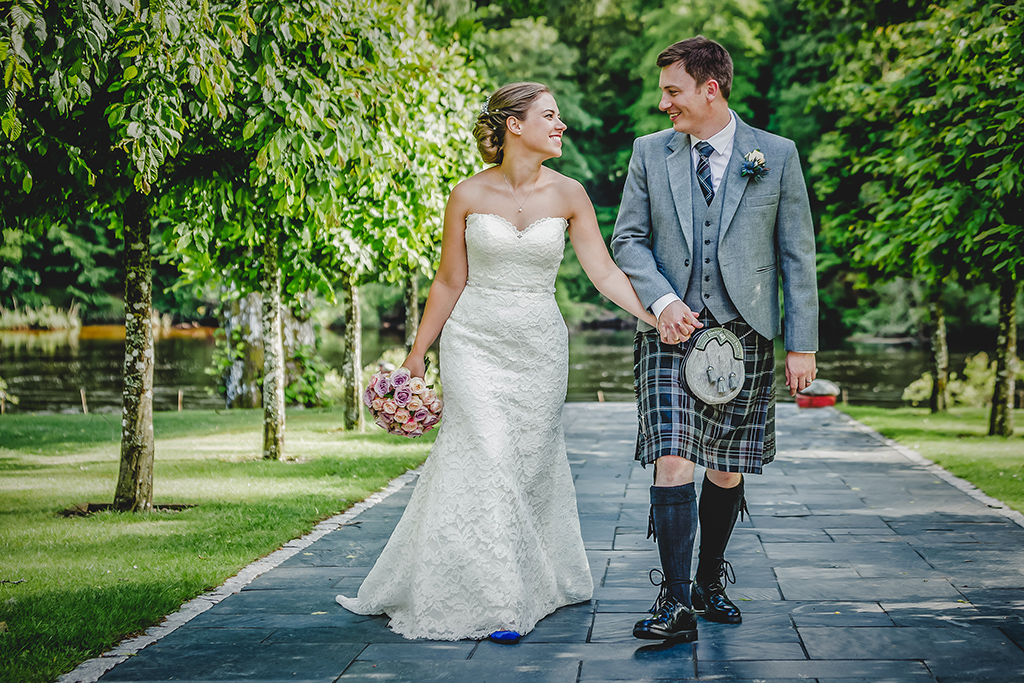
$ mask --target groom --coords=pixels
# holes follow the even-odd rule
[[[696,613],[716,622],[738,624],[742,614],[723,589],[732,568],[723,555],[744,502],[744,473],[756,474],[775,457],[773,338],[785,332],[786,380],[791,395],[805,388],[816,375],[817,297],[813,228],[808,198],[794,142],[747,126],[728,106],[733,71],[731,57],[722,46],[699,35],[672,45],[659,54],[661,105],[673,128],[636,139],[612,242],[615,259],[629,277],[640,299],[658,317],[658,330],[640,322],[634,343],[639,426],[636,457],[644,465],[655,463],[649,535],[656,536],[664,578],[650,617],[636,623],[635,637],[689,641],[697,639]],[[744,352],[745,379],[737,396],[727,403],[712,406],[691,395],[680,383],[682,363],[692,333],[721,326],[738,336]],[[701,531],[698,565],[691,593],[690,566],[698,519]],[[693,481],[697,464],[706,468],[698,505]],[[779,278],[786,317],[780,317]]]

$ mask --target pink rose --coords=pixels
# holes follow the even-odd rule
[[[384,401],[382,408],[384,412],[388,415],[394,415],[399,408],[396,402],[392,398]]]
[[[402,367],[392,373],[390,379],[391,385],[397,389],[397,388],[406,386],[410,382],[411,374],[408,368]]]
[[[372,387],[369,387],[364,393],[363,398],[363,402],[367,407],[371,407],[373,402],[374,398],[376,398],[376,393]]]
[[[407,436],[411,438],[420,436],[424,433],[423,430],[417,427],[418,428],[414,430],[407,433]]]
[[[386,416],[382,415],[378,415],[374,421],[376,425],[386,430],[388,430],[390,426],[390,420]]]
[[[409,419],[410,415],[409,411],[404,408],[399,407],[393,415],[393,419],[397,422],[401,423],[405,423]]]
[[[409,411],[413,413],[424,407],[424,403],[420,397],[414,394],[408,402],[406,406]]]
[[[410,419],[402,425],[403,431],[407,432],[411,432],[419,428],[419,425],[415,421]]]
[[[428,404],[430,411],[436,414],[440,414],[442,407],[442,403],[439,399],[435,399]]]
[[[417,422],[423,423],[430,414],[430,413],[426,408],[422,408],[422,407],[413,413],[413,419]]]
[[[440,418],[438,415],[432,413],[427,415],[424,419],[422,423],[425,428],[429,428],[439,422]]]
[[[379,397],[375,397],[372,402],[370,407],[373,412],[378,413],[383,409],[384,399]]]
[[[412,392],[417,395],[423,395],[427,390],[427,386],[424,379],[419,377],[411,377],[409,381],[409,385]]]
[[[379,375],[379,378],[374,389],[378,396],[383,397],[391,390],[391,383],[387,376],[383,375]]]
[[[408,386],[407,385],[395,388],[394,397],[395,402],[400,406],[406,406],[412,397],[412,393]]]

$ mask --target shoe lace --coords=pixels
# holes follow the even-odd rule
[[[670,588],[670,583],[660,569],[654,568],[649,571],[649,579],[652,585],[659,587],[659,594],[649,611],[650,613],[655,614],[661,609],[665,602],[670,600],[675,601],[675,598],[671,595]],[[679,581],[677,583],[689,584],[693,582],[689,580]],[[654,580],[655,572],[660,576],[660,580]]]
[[[730,584],[735,584],[736,580],[735,573],[731,563],[723,558],[720,563],[719,574],[723,586]]]

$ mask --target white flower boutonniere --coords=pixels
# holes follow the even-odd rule
[[[741,176],[751,176],[756,180],[760,180],[770,170],[765,163],[765,158],[763,154],[759,149],[755,149],[744,156],[744,162],[740,172]]]

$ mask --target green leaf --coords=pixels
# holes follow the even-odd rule
[[[254,120],[248,121],[243,130],[243,140],[247,140],[251,138],[255,133],[256,126]]]
[[[33,185],[33,181],[31,173],[26,172],[26,173],[23,179],[22,188],[26,194],[30,193]]]
[[[138,75],[139,69],[134,65],[129,65],[124,71],[123,78],[125,81],[129,81],[133,79]]]

